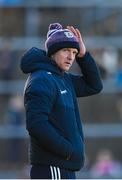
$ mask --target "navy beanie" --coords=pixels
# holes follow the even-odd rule
[[[49,25],[49,30],[47,34],[47,39],[45,43],[45,46],[47,54],[49,57],[53,54],[55,53],[59,50],[65,48],[75,48],[79,51],[80,50],[79,43],[76,36],[70,31],[67,29],[63,29],[61,24],[57,23],[54,23]]]

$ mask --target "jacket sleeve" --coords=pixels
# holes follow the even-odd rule
[[[45,148],[48,151],[54,153],[67,159],[72,153],[72,145],[69,141],[59,134],[57,132],[55,128],[51,123],[49,120],[49,116],[53,107],[55,99],[55,91],[51,86],[49,81],[43,80],[39,81],[36,81],[29,86],[30,87],[26,89],[25,96],[25,104],[27,123],[27,129],[29,132],[30,136],[31,136],[37,139],[41,147]]]
[[[99,71],[95,62],[93,58],[90,54],[91,53],[86,52],[86,54],[81,58],[77,58],[76,60],[80,68],[83,75],[82,76],[78,75],[74,75],[70,74],[70,76],[72,80],[73,85],[76,93],[76,96],[79,97],[87,96],[99,93],[102,89],[103,88],[101,79]]]

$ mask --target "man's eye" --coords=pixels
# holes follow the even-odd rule
[[[78,52],[74,52],[72,53],[76,55],[77,53]]]
[[[64,51],[69,51],[66,49],[64,49]]]

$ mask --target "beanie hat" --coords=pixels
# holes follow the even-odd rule
[[[47,54],[49,57],[53,54],[57,52],[59,50],[65,48],[76,48],[78,51],[79,53],[80,46],[79,48],[79,43],[76,36],[69,30],[67,29],[63,29],[62,25],[58,23],[54,23],[49,25],[49,30],[47,34],[47,39],[45,43],[45,46]]]

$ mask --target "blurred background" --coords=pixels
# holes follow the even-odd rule
[[[0,0],[0,178],[29,178],[28,146],[28,135],[25,128],[25,114],[23,104],[23,89],[27,76],[21,73],[19,66],[21,57],[25,51],[34,46],[40,48],[44,48],[44,43],[49,24],[55,22],[61,23],[64,27],[67,25],[73,25],[78,28],[81,32],[87,48],[95,58],[100,70],[104,88],[101,94],[91,97],[81,98],[78,100],[80,112],[83,120],[86,148],[86,160],[84,168],[79,172],[77,174],[77,178],[122,178],[122,94],[122,0],[67,0],[69,1],[63,0],[59,1],[55,0]],[[71,70],[72,73],[80,73],[78,66],[75,63]]]

